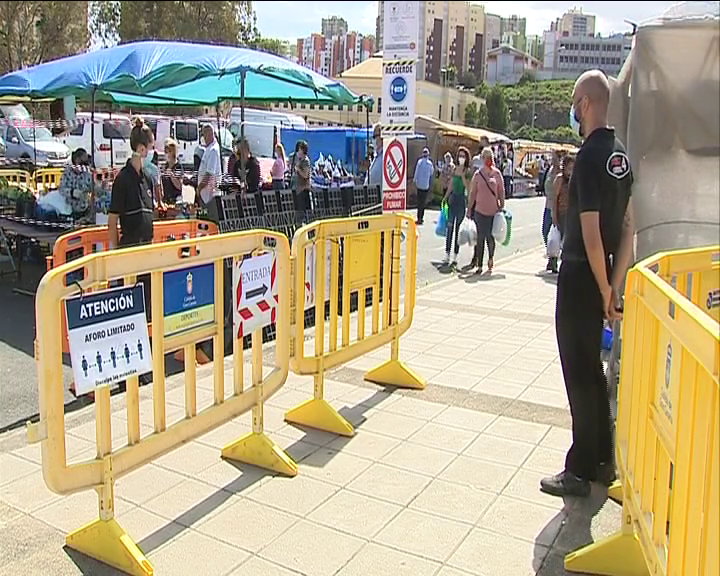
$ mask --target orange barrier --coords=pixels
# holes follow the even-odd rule
[[[47,257],[47,270],[88,255],[109,250],[109,239],[107,226],[82,229],[66,234],[58,238],[54,245],[52,257]],[[218,228],[215,223],[203,220],[175,220],[171,221],[156,221],[154,225],[153,244],[202,237],[218,234]],[[65,277],[66,286],[83,280],[84,271],[80,268],[77,275],[70,274]],[[65,314],[63,308],[63,336],[62,346],[64,354],[69,352]],[[150,332],[152,327],[149,325]]]

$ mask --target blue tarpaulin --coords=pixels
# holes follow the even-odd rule
[[[70,96],[88,100],[119,102],[137,105],[176,103],[187,104],[210,104],[225,99],[240,99],[240,76],[245,73],[245,100],[267,100],[327,100],[338,103],[356,103],[359,99],[342,84],[275,55],[244,48],[176,42],[147,41],[127,44],[68,57],[0,76],[0,95],[37,98],[59,98]]]
[[[304,129],[282,128],[281,133],[281,140],[289,156],[294,151],[296,143],[301,140],[305,140],[308,144],[309,157],[313,163],[317,161],[321,154],[326,158],[330,155],[336,160],[340,160],[345,168],[355,173],[367,154],[367,136],[368,129],[341,128],[312,128]]]

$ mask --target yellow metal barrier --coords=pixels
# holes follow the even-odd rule
[[[290,247],[283,234],[262,230],[183,240],[119,251],[92,254],[49,270],[42,279],[37,292],[36,305],[40,422],[28,427],[29,441],[42,441],[43,476],[48,487],[60,495],[93,488],[98,492],[99,519],[67,535],[67,545],[130,574],[153,575],[153,568],[140,550],[114,519],[114,483],[115,479],[231,419],[252,409],[252,432],[223,448],[222,456],[293,476],[297,473],[297,465],[263,433],[263,403],[286,382],[289,365],[290,318]],[[141,437],[138,376],[127,378],[127,445],[114,448],[111,431],[110,388],[106,385],[95,388],[97,458],[67,465],[61,373],[63,329],[61,310],[66,299],[76,295],[78,287],[66,282],[68,276],[77,277],[80,270],[84,270],[83,290],[92,288],[94,292],[81,297],[92,298],[111,281],[122,280],[125,286],[134,286],[139,274],[150,274],[152,324],[157,327],[152,336],[152,394],[154,431]],[[224,279],[226,259],[232,259],[234,270],[247,256],[274,253],[277,271],[276,344],[275,367],[263,378],[262,329],[254,329],[252,337],[252,387],[244,389],[243,350],[235,329],[232,395],[226,397],[224,368],[222,354],[217,354],[213,369],[213,405],[197,412],[195,343],[212,338],[215,352],[224,350]],[[199,279],[201,266],[211,278],[207,294],[213,294],[210,314],[198,311],[199,323],[167,316],[163,303],[165,278],[181,278],[180,299],[193,291],[193,278],[185,272],[189,270]],[[183,419],[167,427],[164,362],[165,354],[181,349],[185,352],[185,413]]]
[[[616,453],[623,498],[623,525],[619,533],[568,555],[565,560],[566,570],[615,576],[714,576],[720,573],[720,334],[718,315],[720,304],[720,245],[708,248],[665,253],[643,261],[632,269],[627,277]]]
[[[33,187],[31,174],[27,171],[10,169],[2,169],[0,172],[0,179],[5,179],[10,186],[15,186],[24,190],[34,189]]]
[[[293,239],[292,250],[294,265],[294,338],[291,350],[291,368],[295,373],[314,376],[314,397],[287,412],[285,421],[352,437],[355,429],[324,398],[324,372],[387,344],[391,345],[390,359],[367,373],[365,379],[379,384],[420,389],[425,388],[425,381],[399,361],[399,338],[411,325],[415,303],[417,242],[415,223],[410,217],[396,214],[388,214],[380,216],[319,221],[299,229]],[[306,355],[304,339],[304,314],[307,302],[315,310],[314,355]],[[405,241],[404,315],[399,319],[401,272],[401,244]],[[351,297],[357,293],[357,337],[351,342]],[[367,290],[371,290],[371,334],[365,334]],[[329,333],[327,339],[325,331],[326,303],[329,299]],[[342,252],[342,291],[339,285],[340,256]],[[342,311],[337,313],[340,293],[342,297]],[[342,330],[338,335],[339,322]],[[380,298],[382,292],[382,313]]]
[[[35,171],[32,176],[34,187],[38,195],[42,196],[44,194],[52,190],[59,188],[64,170],[63,168],[43,168]]]

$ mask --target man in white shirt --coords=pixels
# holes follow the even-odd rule
[[[215,137],[213,129],[209,123],[202,126],[202,135],[205,142],[205,149],[201,159],[198,171],[198,193],[203,207],[207,210],[209,218],[215,223],[219,223],[220,215],[220,198],[221,192],[219,186],[222,169],[221,168],[220,150],[219,145]]]

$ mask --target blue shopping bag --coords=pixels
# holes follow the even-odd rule
[[[446,233],[447,223],[447,208],[444,204],[440,212],[435,230],[435,234],[438,236],[445,237]]]

